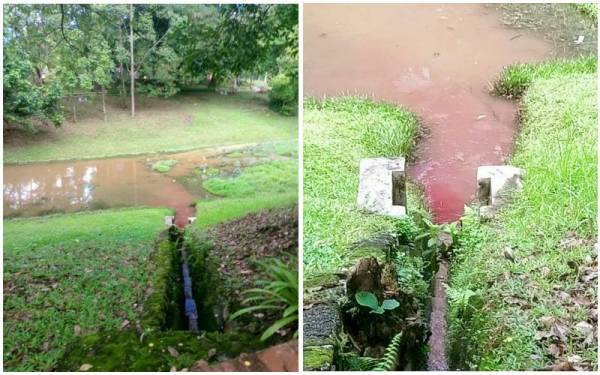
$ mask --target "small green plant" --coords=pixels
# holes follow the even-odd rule
[[[379,314],[383,314],[387,310],[393,310],[399,307],[400,303],[393,299],[385,299],[381,305],[379,304],[378,299],[373,293],[361,291],[355,294],[355,299],[359,305],[371,308],[371,313]]]
[[[274,323],[264,331],[260,339],[262,341],[266,340],[282,328],[296,323],[298,319],[298,274],[296,270],[291,270],[289,266],[276,259],[270,259],[270,260],[259,263],[267,278],[256,281],[260,288],[253,288],[242,292],[246,297],[242,304],[251,306],[243,308],[232,314],[229,320],[231,321],[245,314],[263,310],[281,311],[281,318]],[[297,264],[293,259],[289,264]],[[297,329],[293,337],[297,337]]]
[[[422,218],[423,223],[425,224],[425,228],[424,232],[417,236],[414,240],[427,239],[427,248],[434,250],[439,249],[442,254],[448,254],[451,248],[456,244],[458,236],[458,231],[455,223],[447,223],[438,225],[434,224],[426,218]]]
[[[469,289],[452,288],[448,286],[446,288],[449,303],[453,311],[455,311],[456,315],[460,317],[464,317],[468,313],[470,309],[474,309],[473,303],[474,299],[478,296],[478,293]]]

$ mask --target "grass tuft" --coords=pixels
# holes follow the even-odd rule
[[[597,4],[593,3],[574,3],[573,6],[583,14],[591,19],[592,21],[597,22],[597,18],[598,8]]]
[[[594,55],[580,58],[574,60],[558,59],[541,64],[520,63],[508,66],[502,72],[493,84],[493,92],[497,95],[504,96],[510,98],[520,98],[527,90],[534,80],[539,79],[547,79],[575,74],[595,74],[597,69],[597,61]]]
[[[154,163],[151,165],[152,170],[162,173],[165,173],[170,171],[172,167],[176,165],[178,161],[169,159],[170,160],[161,160]]]

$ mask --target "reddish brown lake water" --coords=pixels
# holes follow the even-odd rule
[[[500,164],[511,154],[516,131],[516,104],[489,95],[489,82],[507,65],[517,62],[537,62],[552,55],[552,46],[541,38],[525,31],[508,28],[495,10],[478,4],[306,4],[304,8],[304,95],[319,97],[339,95],[345,93],[366,95],[405,106],[418,115],[428,133],[421,142],[414,161],[409,167],[410,176],[424,187],[426,198],[437,222],[446,222],[458,219],[463,212],[463,207],[473,199],[476,188],[476,170],[478,166]]]
[[[196,211],[193,205],[199,199],[216,199],[201,188],[203,177],[207,177],[207,173],[229,175],[237,168],[241,168],[258,162],[275,158],[271,155],[260,157],[255,156],[245,148],[232,147],[220,149],[196,151],[167,155],[158,155],[147,157],[134,157],[30,164],[26,165],[4,165],[3,204],[5,217],[34,216],[59,212],[74,212],[84,210],[119,207],[145,206],[168,207],[175,211],[177,226],[185,226],[188,217],[196,216]],[[176,160],[177,164],[167,173],[160,173],[152,170],[151,166],[156,160]]]

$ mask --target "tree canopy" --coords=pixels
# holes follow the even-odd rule
[[[169,97],[177,94],[182,88],[199,84],[209,77],[214,85],[228,80],[267,74],[280,82],[285,76],[289,84],[284,88],[295,95],[288,100],[297,100],[298,12],[296,5],[165,5],[161,4],[129,5],[104,4],[100,5],[56,4],[38,5],[4,5],[4,123],[29,128],[38,123],[60,125],[64,118],[64,105],[80,95],[108,92],[128,98],[135,93],[148,96]]]

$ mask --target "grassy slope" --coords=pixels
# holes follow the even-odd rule
[[[476,292],[480,298],[475,297],[468,308],[462,312],[459,301],[450,304],[450,327],[451,345],[460,361],[467,361],[466,366],[486,370],[510,370],[540,368],[555,362],[549,352],[552,339],[536,340],[535,335],[550,330],[543,324],[554,320],[568,329],[568,341],[559,362],[572,355],[579,355],[586,361],[597,365],[596,339],[591,346],[582,345],[582,337],[574,326],[579,322],[589,320],[590,306],[579,305],[573,301],[597,301],[596,279],[586,285],[578,281],[578,272],[590,265],[597,229],[596,185],[597,177],[597,122],[595,62],[590,64],[589,60],[572,63],[555,62],[539,67],[523,65],[507,69],[495,86],[507,89],[502,93],[517,96],[525,92],[521,102],[522,124],[516,151],[511,163],[527,170],[524,190],[489,224],[481,225],[471,216],[465,221],[462,245],[452,269],[450,285],[452,291],[463,296],[470,291]],[[517,262],[511,263],[501,253],[506,246],[512,247]],[[565,238],[572,238],[574,246],[560,245]],[[524,86],[518,83],[524,78],[528,83]]]
[[[307,284],[320,274],[330,274],[347,265],[361,254],[350,254],[346,248],[357,240],[367,238],[378,232],[391,229],[393,221],[382,216],[365,214],[356,208],[356,200],[358,189],[358,171],[360,159],[369,157],[409,155],[415,145],[418,132],[417,119],[406,110],[393,105],[350,97],[344,97],[321,101],[305,100],[304,109],[304,273]],[[409,205],[416,205],[414,195],[409,195]]]
[[[83,335],[101,328],[118,328],[126,318],[133,324],[140,315],[134,304],[141,306],[147,283],[153,271],[149,256],[155,236],[163,227],[163,217],[171,211],[164,209],[124,209],[4,221],[4,369],[37,371],[51,369],[64,352],[65,346],[74,340],[78,325]]]
[[[224,96],[211,92],[199,92],[180,96],[166,100],[152,99],[140,100],[135,118],[131,118],[130,113],[114,104],[108,108],[108,121],[105,123],[97,109],[87,108],[87,113],[81,107],[80,121],[75,124],[67,123],[60,129],[55,130],[51,129],[36,135],[24,135],[17,138],[14,133],[10,135],[11,139],[4,142],[4,163],[20,163],[55,160],[95,158],[123,155],[178,151],[211,146],[292,139],[297,137],[297,117],[285,117],[269,109],[265,101],[258,99],[247,93],[231,96]]]

